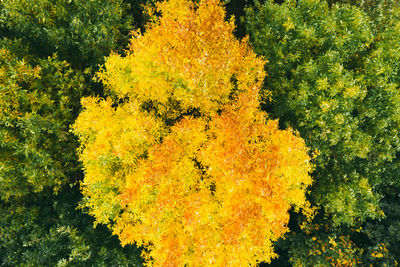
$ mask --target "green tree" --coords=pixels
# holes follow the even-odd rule
[[[125,47],[129,33],[133,28],[134,23],[141,24],[143,19],[141,15],[140,1],[136,2],[131,1],[113,0],[109,1],[99,0],[92,1],[80,0],[69,1],[65,0],[6,0],[0,2],[0,27],[4,37],[20,39],[28,45],[31,53],[40,57],[47,57],[56,52],[61,60],[66,60],[74,67],[80,68],[91,67],[103,62],[103,58],[112,50],[121,50]]]
[[[22,1],[5,0],[0,2],[0,192],[0,265],[17,266],[93,265],[117,265],[130,266],[139,265],[137,249],[131,245],[123,249],[116,238],[112,237],[110,231],[103,227],[93,228],[93,221],[81,211],[75,211],[81,198],[77,183],[83,176],[76,158],[77,141],[70,132],[70,125],[75,119],[80,109],[80,97],[84,95],[102,94],[102,86],[91,81],[91,74],[112,50],[121,51],[126,47],[129,31],[142,24],[142,2],[133,1]]]
[[[0,144],[1,148],[0,155],[1,165],[0,174],[2,178],[0,184],[1,198],[5,200],[22,197],[33,192],[40,192],[46,187],[58,188],[65,183],[72,183],[78,178],[77,169],[77,162],[74,153],[76,146],[76,141],[69,132],[69,125],[74,119],[79,107],[76,103],[78,103],[83,91],[84,81],[82,74],[71,69],[66,62],[59,61],[56,57],[49,58],[45,60],[39,59],[36,66],[32,67],[27,60],[18,58],[4,46],[0,51],[0,84],[1,88],[0,95]]]
[[[74,136],[70,133],[69,126],[74,120],[79,109],[79,101],[85,85],[82,73],[72,69],[67,62],[58,60],[55,56],[47,59],[27,58],[18,57],[9,48],[16,51],[26,51],[19,43],[4,40],[0,49],[0,179],[0,262],[6,266],[26,265],[31,266],[51,266],[57,264],[103,264],[138,265],[139,254],[133,246],[123,250],[116,238],[111,238],[109,230],[102,228],[93,229],[92,220],[80,211],[74,211],[81,196],[75,184],[82,176],[75,153],[77,146]]]
[[[29,195],[25,198],[7,202],[2,201],[0,207],[0,266],[141,266],[140,252],[135,246],[126,246],[122,248],[117,237],[112,237],[109,230],[101,226],[93,227],[93,220],[87,215],[76,209],[76,203],[82,198],[77,187],[64,187],[55,195],[49,188],[43,192]]]
[[[295,227],[291,228],[299,233],[287,242],[293,263],[314,264],[341,264],[334,261],[341,258],[352,263],[373,261],[372,251],[374,247],[379,248],[379,242],[385,243],[384,238],[377,238],[386,226],[377,232],[379,223],[398,225],[393,212],[385,204],[388,199],[394,199],[388,188],[398,186],[400,139],[399,131],[400,115],[399,65],[400,49],[399,9],[390,1],[377,1],[369,3],[370,7],[380,2],[376,9],[368,9],[367,5],[360,7],[337,3],[330,6],[325,1],[311,0],[299,0],[277,4],[269,1],[247,10],[245,21],[252,45],[257,53],[264,56],[268,62],[265,66],[267,74],[264,89],[272,92],[271,100],[262,96],[265,102],[263,106],[271,116],[279,118],[283,127],[291,126],[299,131],[309,147],[318,150],[320,154],[315,160],[316,169],[313,175],[315,181],[309,197],[314,204],[321,207],[313,225],[301,229]],[[392,234],[385,246],[389,255],[399,257],[394,246],[397,230],[392,228]],[[347,252],[346,257],[335,252],[342,245],[341,253]],[[308,255],[309,251],[317,253],[322,252],[314,258]],[[332,254],[322,254],[323,247]],[[333,244],[337,244],[334,250],[328,249]],[[307,246],[297,246],[303,242]],[[318,248],[317,242],[323,244]]]

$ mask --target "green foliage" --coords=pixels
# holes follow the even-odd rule
[[[387,172],[387,168],[393,168],[396,154],[400,149],[400,137],[398,133],[400,118],[400,93],[398,89],[399,27],[388,23],[386,28],[375,31],[376,27],[366,14],[356,7],[345,5],[335,5],[330,9],[326,2],[305,0],[295,4],[289,1],[280,5],[269,2],[262,6],[258,5],[256,10],[247,10],[247,26],[256,52],[264,56],[270,63],[266,64],[266,70],[269,76],[265,83],[265,88],[272,91],[272,102],[267,102],[265,106],[272,116],[280,118],[285,127],[289,125],[299,130],[308,145],[321,153],[316,159],[315,183],[312,194],[314,201],[328,212],[336,223],[352,224],[356,221],[380,216],[379,202],[380,196],[375,190],[378,185],[398,182],[396,175],[390,176]]]
[[[128,38],[129,31],[133,29],[133,15],[139,18],[135,23],[140,23],[143,19],[140,14],[142,2],[115,0],[106,1],[100,0],[89,1],[85,0],[76,0],[72,1],[66,0],[6,0],[0,2],[0,27],[7,37],[20,39],[28,44],[32,53],[41,57],[48,57],[56,51],[61,59],[65,59],[75,67],[83,68],[96,65],[103,62],[103,58],[109,54],[110,50],[123,48]]]
[[[117,238],[111,238],[111,234],[107,229],[101,228],[93,229],[92,220],[82,213],[75,210],[81,196],[77,188],[66,189],[65,185],[74,185],[82,175],[77,162],[75,152],[77,144],[68,127],[73,122],[79,109],[79,101],[85,85],[82,73],[72,69],[67,62],[58,60],[55,56],[45,59],[39,59],[32,57],[19,57],[11,51],[22,53],[27,51],[17,42],[3,40],[0,52],[0,189],[0,262],[6,266],[65,266],[84,265],[106,266],[113,265],[132,266],[140,264],[138,251],[132,246],[122,249]]]
[[[75,209],[76,203],[81,197],[77,188],[65,187],[56,196],[48,191],[35,194],[15,202],[0,202],[0,265],[5,266],[141,266],[139,252],[134,246],[126,246],[123,250],[116,236],[111,238],[109,230],[100,226],[93,228],[93,221],[90,217]]]
[[[1,198],[20,197],[30,193],[42,191],[46,186],[58,188],[61,184],[74,181],[77,177],[76,171],[77,165],[74,153],[76,146],[75,140],[69,132],[69,126],[73,121],[77,112],[79,100],[82,94],[83,80],[83,75],[71,69],[65,61],[60,61],[55,57],[49,58],[45,60],[39,59],[36,66],[33,66],[23,58],[19,58],[3,46],[0,50],[0,148],[0,189],[2,193]]]
[[[398,1],[394,0],[327,0],[327,1],[329,5],[340,4],[350,4],[361,8],[368,12],[379,13],[383,11],[387,14],[387,12],[390,12],[390,7],[394,5],[398,5]]]
[[[385,218],[380,220],[370,220],[352,227],[334,227],[328,221],[321,220],[305,226],[301,230],[294,226],[292,230],[295,234],[289,234],[287,240],[281,240],[281,248],[286,249],[289,255],[291,263],[295,266],[393,266],[397,266],[400,261],[400,249],[398,245],[400,241],[400,197],[398,187],[385,188],[385,196],[381,201],[380,206],[385,214]]]
[[[22,57],[15,54],[27,52],[18,42],[3,39],[0,50],[0,192],[0,263],[6,266],[62,266],[87,265],[104,266],[115,265],[130,266],[139,265],[139,254],[136,248],[132,246],[123,249],[116,238],[111,238],[111,234],[107,229],[101,228],[93,229],[92,220],[81,212],[75,211],[81,196],[76,187],[69,189],[82,176],[75,154],[77,143],[74,136],[70,132],[69,126],[74,120],[79,109],[79,101],[85,85],[82,73],[71,68],[66,61],[59,61],[56,56],[40,59],[30,56]]]
[[[353,239],[357,241],[357,245],[364,250],[363,256],[363,262],[366,265],[381,266],[397,266],[400,262],[400,193],[400,187],[396,186],[391,186],[384,188],[385,195],[381,202],[381,207],[386,216],[384,220],[369,220],[365,223],[364,223],[360,229],[361,236],[355,235]]]
[[[75,119],[80,107],[80,98],[84,95],[102,93],[102,87],[90,81],[90,75],[111,51],[122,51],[126,47],[129,31],[143,22],[141,1],[134,1],[17,1],[5,0],[0,2],[0,180],[0,266],[135,266],[140,265],[138,251],[134,246],[121,247],[119,240],[113,237],[108,229],[101,227],[93,228],[93,221],[86,215],[76,209],[82,197],[76,184],[83,175],[76,158],[77,141],[70,133],[70,125]]]
[[[315,183],[310,193],[311,200],[321,208],[312,225],[304,226],[300,217],[296,219],[301,228],[292,224],[292,233],[280,246],[287,250],[292,264],[305,266],[352,265],[394,266],[399,263],[398,236],[400,227],[397,206],[399,202],[398,189],[400,138],[399,134],[400,112],[400,26],[399,21],[400,10],[397,4],[392,0],[361,1],[352,5],[336,3],[331,5],[323,1],[305,0],[300,1],[287,1],[279,5],[268,1],[264,5],[256,4],[255,9],[248,9],[245,21],[250,38],[256,52],[264,56],[270,62],[265,65],[268,76],[265,81],[265,89],[272,92],[272,100],[262,96],[265,101],[263,106],[271,116],[279,118],[283,127],[291,126],[298,130],[308,146],[319,151],[320,155],[315,159],[316,169],[313,174]]]
[[[295,266],[320,266],[318,267],[327,266],[356,266],[361,263],[361,252],[359,248],[355,246],[348,236],[340,235],[340,236],[336,233],[329,234],[322,234],[315,236],[306,235],[302,234],[301,238],[293,239],[294,243],[291,247],[297,246],[297,248],[289,251],[293,253],[291,256],[291,263]]]

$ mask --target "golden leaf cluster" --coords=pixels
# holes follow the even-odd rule
[[[259,110],[258,93],[264,77],[263,61],[254,54],[245,40],[239,42],[233,35],[233,21],[226,22],[224,9],[217,0],[204,0],[197,4],[184,0],[172,0],[158,4],[157,11],[162,15],[148,25],[145,34],[136,33],[125,56],[113,54],[108,58],[103,69],[98,75],[111,92],[117,96],[117,101],[87,98],[82,101],[84,109],[73,127],[81,142],[80,158],[85,168],[85,177],[82,187],[86,200],[85,204],[98,223],[108,223],[124,244],[134,243],[148,247],[143,255],[148,265],[165,266],[236,266],[255,265],[261,261],[270,261],[274,256],[273,243],[287,231],[288,211],[292,207],[309,215],[311,210],[305,197],[306,187],[311,184],[309,154],[303,140],[290,130],[279,130],[277,121],[268,120],[266,114]]]

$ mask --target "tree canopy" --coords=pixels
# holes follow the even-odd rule
[[[233,21],[226,22],[224,9],[218,1],[208,0],[196,4],[182,0],[173,0],[157,4],[156,12],[163,14],[147,25],[145,34],[138,34],[132,39],[126,57],[114,54],[107,58],[104,68],[98,75],[115,99],[85,98],[82,103],[85,109],[73,127],[82,145],[80,155],[85,171],[83,186],[85,204],[98,223],[108,223],[124,244],[134,243],[148,247],[143,256],[148,264],[173,266],[194,265],[254,265],[261,261],[270,261],[275,255],[272,244],[287,231],[288,211],[292,206],[310,216],[312,211],[305,197],[305,190],[311,183],[308,151],[303,141],[291,130],[279,130],[277,121],[268,120],[266,114],[259,110],[258,92],[264,77],[263,61],[253,53],[245,40],[239,42],[233,35]]]
[[[330,5],[325,1],[303,0],[298,2],[289,1],[279,4],[269,1],[248,10],[245,20],[252,45],[257,53],[264,56],[271,64],[264,65],[268,76],[265,80],[264,89],[270,91],[272,101],[265,99],[264,107],[272,117],[280,118],[280,124],[284,127],[290,126],[298,130],[308,146],[319,151],[319,155],[315,160],[314,182],[310,196],[312,203],[320,207],[318,218],[305,236],[297,235],[298,242],[309,240],[309,245],[301,246],[296,242],[291,251],[299,251],[292,259],[301,258],[302,264],[359,264],[356,254],[362,254],[363,248],[368,248],[369,256],[378,254],[370,251],[382,244],[367,245],[372,235],[360,229],[374,221],[378,224],[385,216],[384,210],[388,211],[385,197],[393,196],[388,187],[398,188],[399,152],[400,93],[399,88],[399,8],[391,1],[370,1],[361,7],[338,3]],[[335,262],[336,259],[344,259],[343,253],[337,253],[333,256],[317,253],[314,262],[306,254],[329,247],[332,242],[346,244],[349,261],[345,263]],[[319,249],[312,249],[319,246],[311,234],[325,240]],[[388,212],[387,218],[394,217]]]
[[[395,0],[272,0],[258,1],[236,0],[170,0],[165,2],[153,0],[1,0],[0,5],[0,266],[137,266],[148,265],[193,266],[223,265],[322,266],[398,266],[400,259],[400,181],[399,176],[400,134],[400,2]]]
[[[116,238],[104,227],[93,228],[93,220],[81,211],[76,210],[81,197],[78,184],[83,175],[76,153],[78,142],[70,131],[70,127],[80,110],[80,99],[83,95],[94,94],[102,94],[102,86],[91,81],[91,74],[112,50],[121,51],[127,46],[128,34],[133,27],[133,16],[138,27],[142,21],[140,2],[133,3],[117,1],[13,1],[3,0],[0,5],[0,186],[0,266],[11,266],[121,265],[125,266],[140,265],[139,250],[133,246],[122,248]]]

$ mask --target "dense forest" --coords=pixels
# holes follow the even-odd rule
[[[400,2],[396,0],[228,0],[224,2],[217,0],[1,0],[0,8],[0,266],[362,266],[399,266],[400,257]]]

